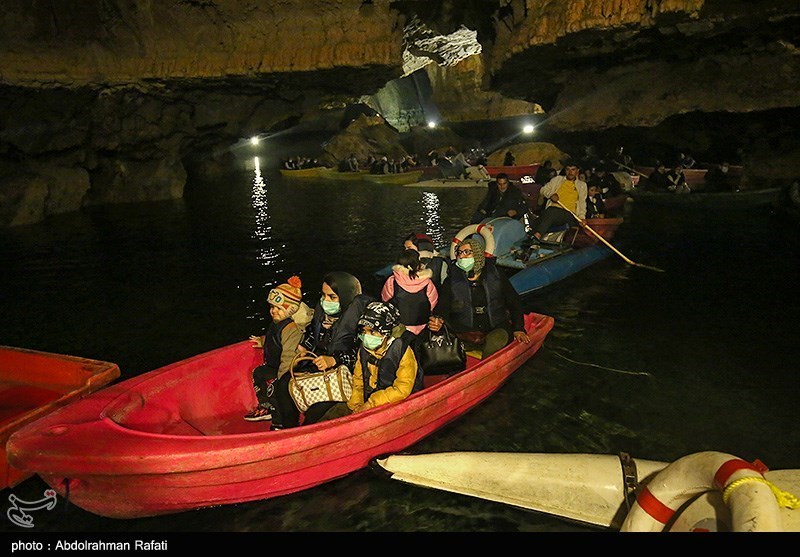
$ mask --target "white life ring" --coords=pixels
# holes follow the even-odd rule
[[[734,532],[749,532],[782,531],[783,527],[778,501],[758,468],[747,462],[729,454],[708,451],[692,454],[675,461],[662,470],[642,487],[621,528],[621,532],[660,532],[673,518],[682,505],[694,497],[712,490],[719,490],[724,493],[727,487],[739,480],[750,478],[732,487],[727,500],[732,519],[731,528]]]
[[[493,227],[488,224],[472,224],[465,227],[456,234],[451,243],[450,252],[450,259],[456,260],[456,250],[458,245],[470,236],[477,233],[483,237],[485,245],[484,252],[486,257],[493,257],[495,248],[495,241],[492,233]]]

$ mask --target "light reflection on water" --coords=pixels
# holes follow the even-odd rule
[[[625,450],[637,457],[664,461],[702,450],[720,450],[751,460],[759,458],[773,468],[800,468],[796,422],[796,318],[800,304],[796,245],[782,244],[767,215],[750,215],[743,231],[740,218],[677,218],[634,209],[614,242],[630,259],[666,269],[664,274],[633,268],[614,256],[523,300],[524,309],[553,315],[557,323],[541,350],[518,370],[498,392],[468,414],[410,448],[415,453],[453,450],[617,453]],[[0,316],[0,343],[102,359],[119,363],[124,379],[260,332],[267,318],[266,291],[292,274],[301,275],[306,302],[315,303],[323,274],[337,268],[355,273],[373,294],[380,286],[370,275],[397,254],[403,237],[411,231],[428,232],[441,247],[463,226],[484,193],[478,189],[425,191],[385,185],[289,181],[261,170],[258,158],[247,161],[248,168],[207,184],[190,184],[185,201],[110,207],[54,218],[44,224],[0,231],[0,285],[4,310]],[[109,521],[71,506],[68,511],[37,516],[37,530],[82,532],[215,531],[591,531],[556,519],[480,500],[408,486],[363,470],[311,490],[280,498],[149,519]],[[14,489],[20,499],[40,497],[45,484],[34,478]],[[0,532],[14,529],[0,520]]]

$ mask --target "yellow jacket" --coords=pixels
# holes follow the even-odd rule
[[[418,365],[413,351],[409,345],[404,354],[397,369],[395,378],[391,386],[380,390],[373,391],[366,403],[366,408],[373,408],[378,406],[403,400],[411,394],[418,371]],[[359,349],[354,371],[352,394],[348,401],[348,407],[352,410],[364,403],[363,397],[364,393],[364,381],[360,356],[361,352]],[[368,363],[367,367],[369,374],[369,385],[373,388],[377,386],[378,374],[378,366]],[[388,346],[378,351],[368,351],[380,361],[388,348]],[[401,342],[395,337],[394,341]]]

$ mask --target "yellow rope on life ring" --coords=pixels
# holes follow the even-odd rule
[[[763,483],[770,487],[780,506],[791,509],[796,509],[800,508],[800,499],[788,492],[784,491],[763,477],[754,476],[741,478],[730,483],[723,492],[723,502],[727,504],[733,490],[745,483],[753,481]]]

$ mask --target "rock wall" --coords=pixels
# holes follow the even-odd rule
[[[305,114],[373,92],[403,73],[402,33],[405,17],[390,10],[388,1],[363,2],[358,0],[252,2],[248,0],[179,0],[171,3],[145,0],[61,0],[57,2],[7,0],[0,17],[0,226],[36,222],[49,215],[93,204],[181,198],[190,162],[195,154],[221,153],[238,139],[300,121]]]
[[[55,2],[39,0],[5,0],[0,17],[0,63],[2,83],[38,87],[54,84],[75,86],[137,83],[147,80],[254,78],[277,74],[324,70],[343,67],[402,66],[402,23],[385,0],[370,1],[368,8],[362,0],[280,0],[265,2],[246,0],[179,0],[171,1],[133,0],[59,0]]]

